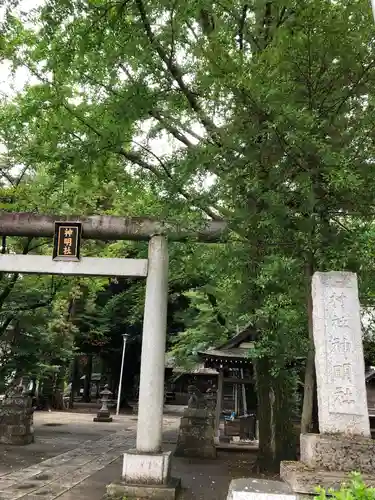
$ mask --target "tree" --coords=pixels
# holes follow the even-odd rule
[[[2,125],[7,131],[8,156],[45,172],[50,183],[74,177],[83,190],[73,191],[86,209],[101,210],[95,195],[91,206],[83,198],[107,183],[113,187],[113,210],[123,210],[142,188],[142,202],[129,207],[136,212],[147,207],[147,198],[155,200],[150,211],[162,218],[173,217],[185,223],[199,223],[203,218],[228,219],[231,229],[231,254],[226,263],[211,253],[211,261],[223,266],[209,277],[216,290],[230,290],[226,314],[254,324],[259,333],[257,367],[261,414],[265,423],[260,430],[261,463],[277,463],[291,438],[288,414],[294,386],[284,375],[290,359],[307,354],[303,430],[311,423],[314,366],[309,302],[311,274],[316,270],[345,269],[360,271],[374,268],[357,243],[373,233],[372,226],[374,176],[372,155],[374,108],[372,93],[374,78],[373,28],[369,4],[363,0],[335,2],[287,0],[209,3],[204,0],[174,4],[152,0],[78,2],[50,0],[35,15],[38,22],[33,28],[22,23],[22,19],[9,14],[3,52],[16,66],[26,66],[37,82],[3,106]]]
[[[189,300],[189,305],[187,309],[178,312],[182,317],[182,322],[184,329],[171,339],[172,345],[171,352],[176,362],[177,366],[186,366],[193,365],[197,360],[197,353],[207,348],[220,345],[228,339],[227,332],[225,325],[219,322],[215,308],[216,303],[216,299],[213,295],[214,305],[210,301],[206,294],[201,291],[194,291],[190,290],[183,295]]]

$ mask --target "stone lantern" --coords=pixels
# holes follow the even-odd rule
[[[112,394],[112,392],[108,389],[108,385],[104,385],[104,390],[100,392],[102,406],[101,407],[97,414],[97,416],[92,420],[95,422],[112,422],[112,417],[110,416],[110,412],[108,408],[108,402],[109,398]]]

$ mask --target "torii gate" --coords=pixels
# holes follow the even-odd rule
[[[168,290],[168,257],[167,238],[176,241],[185,241],[192,238],[199,242],[216,242],[221,240],[227,228],[225,221],[209,221],[199,230],[194,231],[148,218],[131,218],[112,216],[91,216],[87,217],[67,216],[51,216],[28,213],[4,213],[0,214],[0,236],[53,237],[55,232],[55,221],[81,222],[82,226],[82,238],[104,240],[149,240],[148,259],[96,258],[83,257],[77,261],[54,261],[50,256],[30,255],[0,255],[0,272],[32,274],[58,274],[65,275],[146,277],[146,290],[144,311],[136,450],[130,450],[124,454],[122,484],[113,485],[116,491],[134,497],[145,496],[144,488],[155,487],[152,498],[174,498],[175,485],[170,479],[170,453],[162,453],[162,431],[164,392],[165,351],[166,339]]]

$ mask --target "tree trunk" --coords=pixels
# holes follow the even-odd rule
[[[90,402],[91,398],[91,384],[92,374],[93,360],[93,356],[88,354],[87,358],[87,362],[85,368],[84,390],[83,399],[86,402]]]
[[[41,404],[43,409],[51,410],[53,405],[54,382],[54,376],[52,375],[48,375],[43,381],[41,392],[40,401]]]
[[[257,411],[257,417],[259,425],[259,448],[257,464],[259,470],[266,470],[272,466],[275,467],[275,458],[274,447],[272,441],[272,434],[271,430],[273,426],[273,420],[274,414],[271,409],[270,392],[270,367],[267,358],[261,358],[256,361],[256,373],[257,395],[258,404]]]
[[[56,381],[53,401],[55,401],[53,405],[56,410],[60,410],[60,411],[65,409],[63,398],[64,396],[64,385],[66,372],[66,368],[62,366],[63,367],[60,367],[59,371],[56,377]]]
[[[301,420],[301,433],[307,433],[311,432],[313,419],[313,407],[315,388],[315,380],[314,374],[315,370],[314,355],[314,348],[310,342],[305,372],[303,406]]]
[[[309,342],[309,346],[306,364],[305,373],[304,389],[303,406],[301,420],[301,433],[306,433],[311,432],[313,419],[313,410],[315,386],[315,361],[314,359],[315,355],[313,335],[313,327],[312,318],[313,308],[311,292],[311,280],[313,272],[313,266],[311,260],[306,266],[307,296],[308,329]]]
[[[319,433],[319,426],[318,407],[317,388],[315,372],[314,374],[314,388],[313,409],[312,427],[311,432],[314,433]]]
[[[277,377],[273,378],[274,382],[275,406],[274,404],[275,420],[275,459],[277,466],[279,472],[279,465],[281,460],[295,460],[297,457],[297,434],[293,422],[293,417],[295,416],[296,402],[296,394],[297,390],[296,386],[297,378],[294,378],[291,372],[286,369],[280,371]]]
[[[70,395],[69,402],[69,406],[70,408],[74,408],[74,399],[77,394],[79,395],[80,385],[80,378],[79,361],[79,357],[75,356],[73,360],[72,373],[72,379]]]
[[[257,465],[259,471],[272,471],[279,472],[280,460],[289,460],[296,457],[296,437],[294,432],[292,419],[294,406],[293,401],[295,389],[288,378],[291,375],[285,371],[280,371],[277,377],[272,376],[271,371],[272,364],[268,358],[263,357],[256,361],[256,376],[258,403],[258,409],[257,416],[259,423],[259,449]]]

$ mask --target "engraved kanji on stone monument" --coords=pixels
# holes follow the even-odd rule
[[[364,365],[359,301],[358,297],[357,276],[352,273],[337,272],[321,273],[314,273],[312,284],[313,310],[313,327],[318,395],[319,425],[321,433],[339,433],[369,436],[370,432],[364,372]]]

